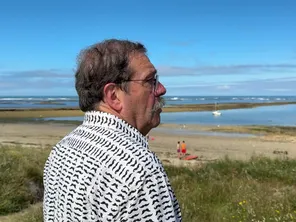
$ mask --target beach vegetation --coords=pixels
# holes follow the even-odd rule
[[[226,157],[223,159],[207,163],[201,163],[195,166],[178,166],[166,165],[165,167],[173,188],[181,206],[183,221],[189,222],[204,221],[212,222],[231,221],[296,221],[296,160],[283,157],[276,159],[272,159],[256,156],[247,161],[232,160]],[[19,146],[0,146],[0,221],[7,222],[33,222],[42,221],[42,204],[43,186],[42,181],[43,171],[43,167],[50,150],[49,148],[26,148]]]

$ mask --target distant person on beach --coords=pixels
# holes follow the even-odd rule
[[[75,84],[79,99],[80,108],[85,114],[83,123],[66,136],[54,146],[46,162],[44,170],[44,200],[43,205],[44,221],[89,221],[182,221],[179,205],[161,162],[149,148],[147,135],[151,129],[157,127],[160,123],[160,115],[164,102],[162,96],[166,93],[166,89],[158,80],[158,76],[154,66],[146,55],[146,49],[142,44],[129,41],[111,39],[93,45],[82,51],[78,60],[78,65],[75,76]]]
[[[180,141],[178,141],[177,144],[177,154],[179,159],[181,156],[181,148],[180,144],[181,146]]]
[[[181,144],[181,151],[183,158],[186,154],[186,144],[184,140],[183,141]]]

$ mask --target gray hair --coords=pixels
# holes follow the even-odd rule
[[[75,75],[75,87],[79,97],[79,105],[81,110],[85,112],[90,111],[95,109],[95,105],[102,101],[104,96],[103,93],[104,86],[109,83],[118,83],[126,92],[128,87],[122,83],[131,77],[132,71],[129,67],[129,58],[132,53],[146,53],[147,51],[143,44],[126,40],[109,39],[91,46],[81,51],[77,59],[78,66]]]

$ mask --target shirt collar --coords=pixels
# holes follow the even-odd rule
[[[83,124],[84,125],[98,126],[99,127],[106,128],[119,132],[123,133],[129,136],[133,141],[137,143],[141,143],[145,148],[148,148],[148,141],[146,137],[139,132],[136,128],[132,126],[122,119],[112,114],[104,112],[98,111],[87,111],[89,112],[85,112],[85,114]]]

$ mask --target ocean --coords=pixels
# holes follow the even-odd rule
[[[279,106],[270,106],[260,107],[249,109],[244,109],[222,110],[222,116],[213,116],[210,111],[196,112],[183,112],[161,113],[161,123],[186,124],[213,125],[217,126],[230,125],[258,125],[281,126],[296,126],[296,105],[281,105]],[[84,117],[81,116],[77,117],[59,117],[45,118],[45,120],[82,121]]]
[[[279,106],[266,106],[249,109],[243,109],[221,110],[222,114],[221,116],[213,116],[211,111],[195,112],[183,112],[161,113],[161,123],[188,124],[213,125],[263,125],[296,126],[296,105],[281,105]],[[296,102],[296,96],[165,96],[166,106],[170,106],[188,104],[198,104],[247,103],[249,102],[254,103],[286,102]],[[0,109],[15,108],[57,108],[78,107],[78,97],[44,97],[32,96],[30,97],[0,97]],[[83,117],[73,117],[45,118],[45,120],[73,120],[82,121]]]
[[[296,96],[165,96],[166,106],[180,105],[187,104],[211,104],[220,103],[218,104],[227,103],[258,103],[267,102],[265,103],[274,102],[279,102],[292,101],[296,102]],[[27,96],[23,97],[17,96],[10,96],[2,97],[0,95],[0,109],[15,108],[22,108],[20,109],[29,108],[61,108],[78,107],[78,96]]]

